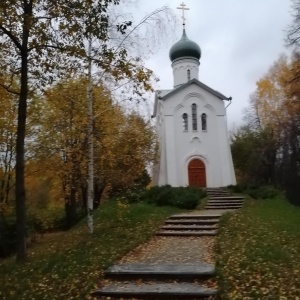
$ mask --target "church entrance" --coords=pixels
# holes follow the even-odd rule
[[[205,164],[199,159],[194,159],[189,163],[188,168],[188,170],[189,186],[196,187],[206,187],[206,173]]]

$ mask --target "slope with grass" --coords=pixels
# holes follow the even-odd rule
[[[51,234],[44,237],[34,246],[29,249],[29,261],[24,265],[17,265],[12,258],[0,261],[0,299],[6,300],[23,299],[88,299],[91,292],[101,279],[102,271],[127,252],[146,240],[153,234],[163,220],[169,215],[179,211],[178,209],[169,207],[156,207],[142,203],[129,205],[119,201],[113,201],[107,203],[95,213],[95,233],[89,236],[85,220],[70,231]]]
[[[300,208],[292,206],[280,196],[274,199],[254,200],[247,200],[245,206],[238,213],[224,215],[221,221],[219,235],[217,239],[216,249],[217,255],[218,284],[220,291],[220,298],[233,300],[236,299],[300,299]]]

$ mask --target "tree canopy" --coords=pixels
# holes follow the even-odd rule
[[[298,80],[295,80],[300,69],[299,60],[299,55],[296,51],[289,59],[287,56],[281,56],[273,65],[269,70],[257,83],[256,91],[251,95],[250,107],[246,116],[247,126],[240,129],[232,135],[232,149],[235,165],[241,177],[241,181],[259,184],[274,184],[283,188],[286,192],[291,202],[299,204],[300,160],[300,93]]]

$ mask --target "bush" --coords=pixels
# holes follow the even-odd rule
[[[261,186],[254,184],[247,184],[249,185],[243,184],[239,184],[235,185],[231,185],[227,187],[231,192],[236,193],[243,193],[247,194],[254,199],[272,199],[278,196],[279,195],[279,191],[272,186]]]
[[[64,229],[65,219],[65,212],[63,208],[61,207],[49,207],[46,209],[35,208],[37,207],[33,208],[29,208],[28,212],[27,221],[29,233],[32,232],[36,232],[40,233],[51,232],[60,230]]]
[[[246,191],[252,198],[257,199],[272,199],[279,195],[279,191],[274,188],[275,187],[269,186],[260,186],[262,187],[258,187],[252,188],[254,187],[249,187]]]
[[[128,203],[137,203],[142,201],[143,200],[143,196],[145,192],[146,189],[143,187],[138,186],[130,189],[129,189],[125,192],[120,194],[119,196],[124,197]]]
[[[49,232],[58,231],[63,229],[64,221],[65,216],[64,209],[60,207],[50,207],[46,209],[42,209],[34,207],[30,207],[27,212],[26,223],[26,232],[28,238],[33,238],[36,233],[42,233]],[[9,255],[15,252],[16,242],[16,220],[15,213],[12,209],[8,211],[0,214],[0,257],[4,257]]]
[[[247,185],[242,184],[239,184],[235,185],[230,185],[226,187],[232,192],[235,193],[241,193],[245,192],[246,188],[247,190]]]
[[[16,221],[14,216],[12,215],[6,216],[0,215],[0,258],[4,257],[10,254],[15,251],[16,239]]]
[[[145,192],[143,197],[144,201],[154,204],[158,206],[170,206],[177,207],[183,209],[195,209],[199,203],[199,200],[205,197],[207,193],[202,190],[197,188],[185,187],[174,187],[174,188],[169,185],[159,187],[155,186]]]

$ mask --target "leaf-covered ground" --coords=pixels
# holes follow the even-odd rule
[[[25,265],[17,265],[12,258],[0,261],[0,299],[7,300],[19,300],[26,299],[30,300],[51,299],[88,299],[91,291],[97,286],[102,275],[103,270],[132,249],[149,238],[155,231],[163,220],[172,213],[178,212],[176,208],[156,207],[144,204],[125,205],[119,202],[111,202],[100,208],[95,214],[95,231],[93,235],[88,234],[87,227],[84,221],[76,227],[69,231],[47,235],[29,250],[29,259]]]
[[[229,214],[223,217],[221,222],[220,231],[216,244],[218,277],[218,283],[220,291],[220,298],[234,300],[234,299],[245,300],[265,299],[296,300],[300,298],[300,208],[292,206],[280,198],[275,199],[251,201],[249,199],[242,210],[234,214]]]

